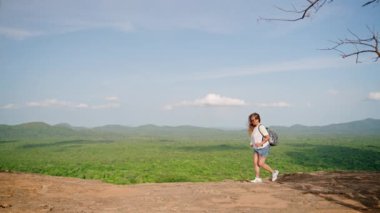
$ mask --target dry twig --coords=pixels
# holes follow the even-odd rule
[[[356,62],[359,63],[359,55],[362,54],[370,53],[375,55],[374,60],[375,62],[379,61],[380,56],[379,47],[379,34],[369,29],[371,35],[369,38],[363,39],[358,36],[354,33],[349,30],[350,34],[355,38],[353,39],[341,39],[335,43],[334,47],[323,49],[326,50],[333,50],[337,51],[345,58],[352,56],[356,56]],[[304,9],[298,9],[293,5],[293,9],[289,10],[278,7],[275,7],[283,12],[297,14],[296,18],[263,18],[261,17],[257,20],[272,21],[299,21],[311,16],[312,12],[316,13],[327,3],[333,2],[335,0],[307,0],[307,5],[302,8]],[[374,3],[379,3],[380,0],[368,0],[361,6],[364,7]],[[354,51],[343,51],[342,49],[346,47],[350,47],[354,48]]]
[[[368,38],[364,38],[366,39],[361,38],[352,32],[353,31],[348,30],[350,33],[354,38],[355,39],[340,39],[339,41],[335,42],[335,46],[323,50],[334,50],[339,52],[343,58],[351,57],[352,56],[356,56],[356,63],[359,63],[359,55],[362,54],[371,53],[375,55],[374,60],[376,62],[378,61],[380,57],[379,44],[379,33],[375,33],[375,32],[369,29],[371,36]],[[347,46],[347,45],[352,47],[356,51],[347,52],[342,50],[343,46]]]

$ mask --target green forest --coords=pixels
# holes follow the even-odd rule
[[[0,125],[0,170],[10,172],[28,172],[59,176],[76,177],[86,179],[98,179],[109,183],[124,184],[172,182],[201,182],[231,180],[242,181],[253,179],[252,152],[249,146],[249,138],[245,130],[225,130],[187,126],[175,127],[161,127],[150,125],[139,127],[107,126],[89,129],[72,127],[67,125],[57,125],[53,126],[42,123],[31,123],[14,126]],[[288,173],[323,171],[380,171],[380,137],[378,120],[365,120],[355,123],[343,124],[329,128],[323,127],[307,127],[297,126],[285,128],[273,127],[279,134],[280,142],[278,146],[271,147],[270,154],[267,163],[280,171],[280,175]],[[263,172],[263,177],[269,177],[269,173]],[[326,131],[334,128],[336,132]]]

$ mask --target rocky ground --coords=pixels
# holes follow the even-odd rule
[[[0,212],[272,212],[380,212],[380,173],[327,172],[290,174],[282,175],[276,183],[266,180],[261,184],[255,184],[248,182],[229,181],[206,183],[174,183],[127,185],[114,185],[95,180],[85,180],[76,178],[58,177],[35,174],[0,172]]]

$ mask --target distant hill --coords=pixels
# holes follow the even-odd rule
[[[156,137],[172,139],[180,139],[193,138],[191,139],[204,138],[214,139],[227,138],[234,139],[244,137],[239,131],[224,130],[212,128],[207,128],[191,126],[177,126],[175,127],[167,126],[145,125],[137,127],[133,127],[118,125],[107,125],[93,128],[75,127],[64,123],[55,125],[51,125],[41,122],[32,122],[18,125],[0,125],[0,140],[31,139],[53,139],[57,138],[74,139],[109,139],[116,140],[137,137],[147,137],[152,138]]]
[[[25,139],[47,139],[54,138],[77,139],[123,139],[133,137],[149,137],[180,138],[184,139],[189,138],[199,138],[218,139],[222,138],[227,140],[246,139],[247,137],[245,129],[237,130],[225,130],[214,128],[208,128],[192,126],[167,126],[145,125],[137,127],[133,127],[118,125],[108,125],[94,128],[74,127],[68,124],[63,124],[51,125],[41,122],[33,122],[16,125],[0,125],[0,140]],[[270,127],[282,135],[329,135],[333,134],[356,135],[380,135],[380,119],[364,119],[366,120],[355,121],[346,123],[334,124],[323,126],[312,126],[294,125],[290,127],[276,126]]]
[[[113,137],[112,134],[104,135],[97,133],[97,132],[87,128],[79,128],[73,127],[68,124],[51,125],[41,122],[29,122],[31,123],[26,123],[18,125],[0,125],[0,140],[19,139],[49,139],[56,138],[63,139],[61,138],[70,139],[75,139],[84,138],[82,139],[98,138],[103,139]]]
[[[372,119],[368,119],[362,120],[336,124],[332,124],[324,126],[314,126],[294,125],[290,127],[277,126],[273,126],[272,128],[283,134],[292,134],[296,135],[313,134],[321,135],[322,134],[333,134],[356,135],[380,135],[380,119]]]
[[[117,134],[125,136],[136,136],[155,137],[178,138],[183,138],[181,139],[190,138],[214,138],[220,138],[224,136],[228,138],[236,138],[237,136],[241,137],[240,131],[235,131],[223,130],[214,128],[210,128],[191,126],[186,125],[180,126],[160,126],[149,124],[145,125],[136,127],[132,127],[117,125],[109,125],[98,127],[91,129],[97,132]]]
[[[65,127],[56,126],[52,126],[42,122],[33,122],[29,123],[26,123],[18,125],[11,126],[9,125],[0,125],[0,139],[8,139],[31,138],[38,138],[42,137],[46,138],[55,137],[64,137],[68,135],[72,135],[76,136],[78,133],[73,130],[70,129]]]

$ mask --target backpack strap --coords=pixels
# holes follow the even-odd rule
[[[264,136],[260,130],[260,126],[262,125],[261,123],[258,127],[258,130],[262,136]]]

